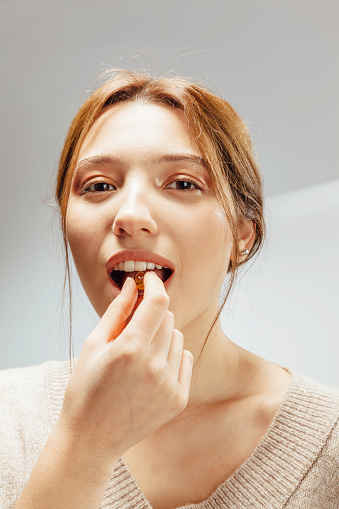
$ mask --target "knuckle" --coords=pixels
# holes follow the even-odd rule
[[[169,305],[169,298],[167,294],[163,293],[159,293],[154,295],[153,295],[150,297],[152,302],[152,305],[162,309],[167,309]]]
[[[194,357],[192,353],[188,350],[184,350],[186,358],[190,361],[193,366],[194,363]]]
[[[177,329],[173,329],[173,333],[175,337],[181,341],[183,344],[184,340],[184,337],[182,332]]]
[[[128,363],[134,360],[135,356],[135,350],[131,347],[125,347],[120,353],[119,358],[123,361],[128,362]]]
[[[167,310],[166,313],[167,316],[174,321],[174,315],[171,311]]]
[[[149,380],[153,382],[159,383],[163,377],[166,367],[163,362],[162,362],[158,360],[153,360],[149,362],[148,363],[146,367],[146,375]]]
[[[135,345],[130,343],[126,343],[123,348],[122,347],[118,355],[119,362],[123,363],[124,365],[128,366],[135,363],[140,357],[139,354],[139,350]]]
[[[114,300],[109,304],[108,309],[110,313],[114,314],[114,318],[120,321],[126,321],[128,317],[127,313],[124,310],[119,303]]]

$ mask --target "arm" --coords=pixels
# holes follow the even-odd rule
[[[49,438],[30,477],[28,482],[14,509],[73,509],[77,507],[84,509],[90,509],[99,508],[114,468],[114,464],[118,461],[118,457],[111,457],[112,469],[107,468],[99,461],[94,459],[89,453],[88,448],[80,446],[80,441],[67,432],[64,426],[58,421]]]
[[[145,296],[129,322],[137,297],[137,289],[133,280],[127,280],[121,293],[110,305],[95,329],[87,339],[68,383],[61,413],[26,486],[14,509],[70,509],[76,507],[90,509],[99,508],[117,461],[129,448],[149,435],[181,412],[187,404],[192,371],[192,355],[183,349],[183,335],[174,328],[174,316],[167,310],[169,301],[162,282],[154,273],[145,273]]]

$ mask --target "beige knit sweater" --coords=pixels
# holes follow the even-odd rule
[[[241,509],[245,508],[272,509],[284,508],[293,509],[339,509],[339,391],[320,384],[291,370],[292,382],[281,406],[265,436],[249,459],[206,500],[198,504],[189,504],[185,508],[207,509],[222,508]],[[69,364],[54,361],[33,367],[0,371],[0,509],[13,508],[24,487],[59,414],[69,375]],[[151,508],[121,457],[116,467],[100,508],[130,508],[147,509]]]

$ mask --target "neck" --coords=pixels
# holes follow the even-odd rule
[[[216,308],[207,311],[207,315],[201,316],[182,330],[184,337],[184,348],[192,352],[194,359],[193,372],[189,400],[186,410],[186,414],[199,407],[233,398],[238,394],[245,381],[243,376],[244,368],[245,351],[233,343],[223,332],[219,319],[218,319],[213,328],[203,349],[203,346],[210,326],[216,313]]]

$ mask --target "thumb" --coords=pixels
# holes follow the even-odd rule
[[[93,332],[94,335],[106,343],[117,338],[125,328],[126,322],[133,309],[137,299],[138,293],[134,278],[128,277],[125,282],[120,293],[110,304]]]

